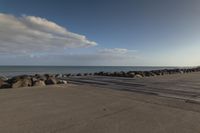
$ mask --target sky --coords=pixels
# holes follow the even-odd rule
[[[53,0],[49,1],[45,0],[0,0],[0,65],[35,65],[72,66],[76,65],[81,66],[200,66],[200,0],[109,0]]]

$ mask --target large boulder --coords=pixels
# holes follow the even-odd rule
[[[83,76],[81,75],[83,74],[80,73],[76,74],[76,76]]]
[[[65,74],[67,78],[68,77],[69,77],[73,74],[68,73],[70,74]]]
[[[0,80],[0,88],[11,88],[11,85],[5,81],[1,79]]]
[[[62,74],[56,74],[55,77],[58,78],[63,78],[64,75]]]
[[[7,88],[11,88],[11,84],[10,84],[6,82],[4,82],[1,86],[0,88],[4,89]]]
[[[32,82],[33,83],[38,80],[41,80],[36,78],[37,77],[33,77],[31,78]]]
[[[87,75],[91,76],[94,74],[90,73]]]
[[[84,76],[88,76],[88,73],[84,73]]]
[[[136,73],[135,78],[142,78],[143,76],[139,74],[137,74]]]
[[[113,72],[113,74],[111,74],[115,77],[118,77],[119,76],[119,72]]]
[[[57,84],[57,79],[53,78],[54,77],[49,77],[46,81],[45,79],[45,84],[48,85],[52,85]]]
[[[0,80],[7,81],[9,79],[5,76],[2,76],[1,74],[0,79]]]
[[[20,79],[16,81],[17,82],[12,83],[12,88],[17,88],[24,87],[28,87],[32,86],[32,82],[31,79]]]
[[[33,86],[46,86],[45,82],[42,80],[37,80],[33,82]]]
[[[143,71],[136,71],[135,73],[136,75],[134,76],[138,77],[138,75],[143,76],[141,77],[145,77],[145,75]]]
[[[135,77],[136,74],[134,73],[136,72],[130,71],[128,72],[127,73],[127,77],[131,77],[131,78]]]
[[[60,80],[56,83],[61,84],[67,84],[67,81],[65,80]]]
[[[160,75],[164,75],[162,70],[154,70],[156,71],[151,71],[153,74],[159,76]]]
[[[4,80],[0,79],[0,89],[4,83]]]
[[[100,72],[98,72],[97,75],[102,76],[104,76],[104,72],[102,71]]]
[[[120,77],[126,77],[126,73],[124,71],[120,71],[117,76]]]
[[[30,76],[26,75],[21,75],[23,76],[17,76],[12,78],[7,81],[10,85],[11,83],[11,87],[13,88],[26,87],[32,86],[32,81]]]
[[[46,78],[46,79],[51,78],[55,78],[56,75],[54,74],[44,74],[43,76],[47,77]]]
[[[154,72],[149,71],[145,71],[144,74],[144,76],[148,77],[156,75]]]
[[[0,78],[0,84],[4,82],[5,81]]]
[[[4,76],[0,76],[0,88],[11,88],[11,85],[7,82],[8,78]]]
[[[36,74],[34,77],[36,79],[40,80],[44,80],[44,82],[47,78],[48,77],[50,76],[48,75],[49,76],[45,75]]]
[[[105,72],[105,74],[103,75],[107,76],[111,76],[113,75],[109,72]]]

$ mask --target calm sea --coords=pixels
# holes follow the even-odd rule
[[[147,67],[123,66],[0,66],[0,75],[9,76],[21,75],[26,74],[42,74],[46,73],[59,74],[65,74],[69,73],[73,74],[80,73],[92,73],[102,71],[108,72],[121,71],[146,71],[150,70],[167,69],[172,69],[177,67]]]

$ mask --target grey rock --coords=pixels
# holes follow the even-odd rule
[[[58,84],[67,84],[67,81],[65,80],[60,80],[59,79]]]
[[[88,73],[84,73],[84,76],[88,76]]]
[[[1,89],[6,88],[11,88],[11,84],[10,84],[6,82],[3,83],[3,85],[2,83],[0,88],[3,88]]]
[[[33,86],[46,86],[45,82],[41,80],[35,80],[37,81],[33,82]]]
[[[37,74],[33,77],[40,80],[44,80],[44,82],[47,78],[48,76],[49,78],[49,75],[45,75],[47,76],[43,75]]]
[[[136,73],[135,78],[142,78],[143,76],[139,74],[137,74]]]
[[[46,81],[45,79],[45,83],[46,85],[50,85],[57,84],[57,79],[53,78],[54,77],[49,77]]]
[[[88,74],[91,76],[94,74],[90,73]]]
[[[0,89],[4,83],[4,80],[0,79]]]
[[[28,87],[32,86],[32,82],[31,79],[20,79],[16,81],[17,82],[12,83],[12,88],[17,88],[24,87]]]
[[[11,85],[5,81],[1,79],[0,80],[0,88],[11,88]]]
[[[1,75],[0,78],[0,80],[7,81],[9,79],[5,76]]]
[[[67,78],[68,77],[72,76],[72,74],[66,74]]]
[[[127,73],[128,77],[133,77],[131,78],[135,77],[135,73],[133,72],[129,72]]]
[[[62,78],[64,76],[61,74],[56,74],[55,77],[58,78]]]
[[[31,76],[26,75],[22,75],[20,76],[16,76],[6,81],[6,82],[10,84],[12,88],[27,87],[32,86],[32,83]]]
[[[83,74],[79,73],[75,76],[83,76],[81,75]]]

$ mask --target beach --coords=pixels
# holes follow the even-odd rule
[[[49,1],[41,0],[16,0],[12,1],[6,0],[0,0],[0,114],[0,133],[200,133],[200,38],[200,0],[152,0],[101,0],[62,0],[58,1],[54,0]]]
[[[200,121],[200,92],[199,88],[200,82],[200,72],[194,72],[192,73],[148,77],[133,79],[135,78],[94,76],[66,77],[68,84],[54,85],[36,87],[38,86],[12,89],[0,89],[0,103],[1,107],[0,112],[0,132],[5,133],[20,133],[24,132],[33,133],[88,133],[123,133],[127,132],[146,133],[198,133],[200,129],[199,125]]]
[[[30,75],[35,74],[43,74],[47,73],[52,74],[70,74],[75,75],[79,73],[93,73],[102,71],[107,72],[112,72],[119,71],[117,72],[123,71],[127,72],[128,71],[144,71],[157,70],[166,69],[170,69],[181,68],[179,67],[161,67],[141,66],[0,66],[0,75],[2,75],[10,77],[19,75],[30,74]]]

